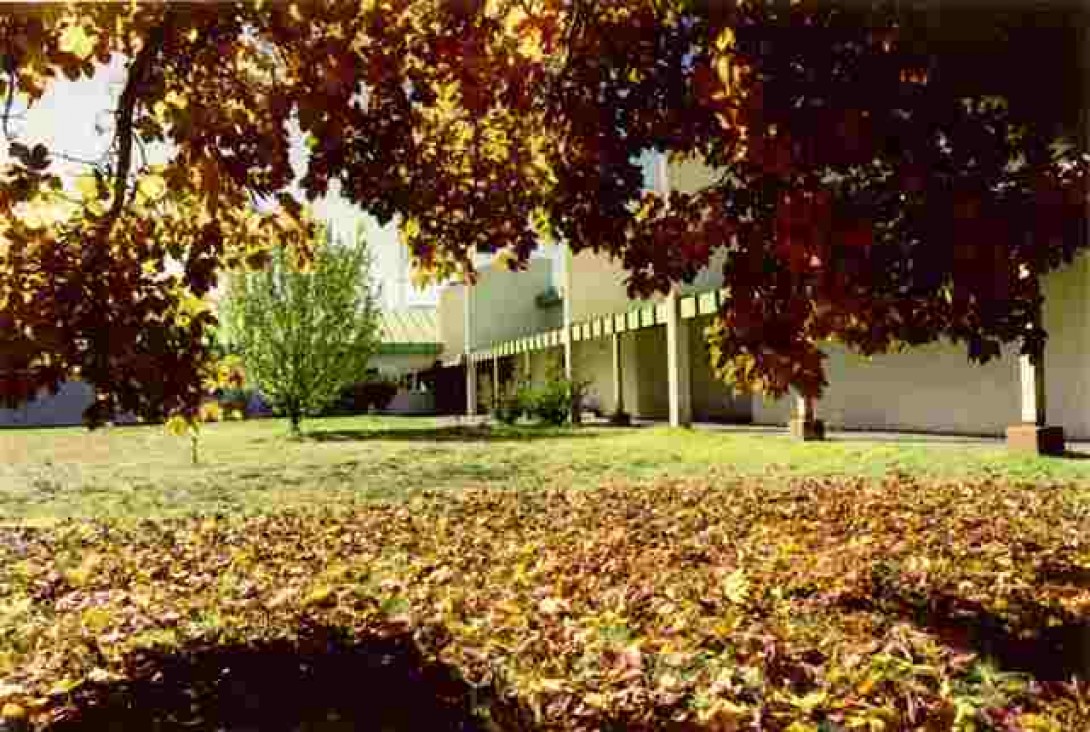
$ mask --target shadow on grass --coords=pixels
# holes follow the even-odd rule
[[[434,442],[523,442],[527,441],[594,437],[591,433],[578,430],[559,428],[509,427],[498,428],[467,426],[447,426],[430,428],[317,430],[304,433],[301,439],[319,442],[386,441]]]
[[[505,729],[529,729],[531,716],[516,704],[482,689],[470,687],[446,666],[426,661],[409,635],[354,641],[337,629],[320,627],[307,630],[300,641],[281,640],[249,645],[208,645],[161,652],[145,651],[127,660],[129,681],[88,685],[75,694],[73,711],[48,729],[67,732],[201,729],[234,732],[296,730],[335,732],[343,730],[484,730],[489,728],[477,711],[486,708],[494,723]]]

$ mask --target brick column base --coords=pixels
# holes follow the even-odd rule
[[[789,421],[789,432],[792,437],[804,441],[820,441],[825,439],[825,429],[823,420],[807,420],[802,418],[794,417]]]
[[[1006,430],[1006,444],[1011,451],[1026,452],[1039,455],[1060,456],[1065,453],[1065,440],[1063,428],[1058,426],[1040,426],[1033,424],[1018,424],[1009,426]]]

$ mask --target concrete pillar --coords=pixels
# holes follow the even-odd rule
[[[630,416],[625,412],[623,373],[622,334],[614,332],[611,337],[612,357],[612,376],[614,400],[614,409],[609,421],[613,424],[622,425],[630,424]]]
[[[477,414],[477,390],[476,365],[473,359],[473,343],[472,330],[473,326],[472,307],[472,299],[473,291],[472,286],[465,284],[464,289],[463,328],[464,332],[464,351],[463,356],[466,366],[466,415],[472,417]]]
[[[824,422],[816,418],[815,399],[801,395],[796,395],[794,408],[789,427],[789,431],[792,436],[803,441],[812,441],[823,440],[825,436]]]
[[[525,381],[528,383],[532,382],[532,351],[528,350],[524,352],[524,361]]]
[[[1046,388],[1044,362],[1044,352],[1035,354],[1024,354],[1019,357],[1019,365],[1021,393],[1021,423],[1007,427],[1006,434],[1007,444],[1010,449],[1042,455],[1063,455],[1065,451],[1065,441],[1063,428],[1059,426],[1047,426],[1046,421]]]
[[[667,363],[669,406],[669,424],[673,427],[689,427],[692,421],[691,368],[688,326],[681,317],[680,306],[680,295],[676,286],[666,300],[667,314],[666,332],[667,344]]]
[[[572,302],[573,296],[572,279],[572,254],[568,243],[563,243],[563,298],[562,302],[563,312],[563,343],[564,375],[566,380],[572,384],[575,380],[573,358],[572,323]],[[580,406],[577,400],[573,400],[570,419],[573,424],[578,424],[581,420]]]
[[[563,317],[563,327],[564,370],[565,378],[569,381],[573,380],[572,308],[572,257],[570,247],[565,243],[563,247],[563,297],[562,301]]]
[[[492,357],[492,406],[494,410],[499,408],[500,403],[500,381],[499,356],[494,354]]]
[[[666,300],[667,314],[666,333],[667,345],[667,364],[669,407],[669,422],[672,427],[690,426],[692,421],[691,376],[690,351],[687,324],[682,320],[680,310],[680,294],[676,285],[671,291]],[[665,200],[668,209],[671,190],[668,162],[665,153],[657,153],[655,180],[657,191]]]
[[[476,365],[473,361],[473,357],[469,354],[465,354],[465,415],[472,417],[476,417]]]

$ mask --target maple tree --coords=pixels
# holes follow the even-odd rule
[[[125,61],[125,79],[114,114],[114,144],[102,170],[87,177],[76,202],[52,168],[49,149],[13,145],[0,182],[4,242],[0,254],[0,397],[12,403],[75,372],[93,384],[99,397],[88,416],[95,423],[122,408],[149,414],[194,409],[213,316],[194,305],[224,269],[260,263],[271,239],[307,241],[310,225],[293,184],[308,198],[326,194],[336,181],[340,194],[386,223],[395,218],[420,270],[439,279],[460,271],[471,277],[474,251],[504,251],[518,268],[543,236],[562,237],[574,250],[605,250],[625,263],[633,294],[647,294],[691,277],[721,251],[727,295],[708,337],[718,373],[736,385],[782,395],[791,387],[816,397],[825,383],[820,344],[832,338],[866,354],[947,338],[967,343],[970,357],[985,361],[1009,340],[1031,353],[1042,348],[1041,277],[1085,245],[1087,164],[1076,144],[1056,144],[1074,121],[1064,95],[1016,70],[1027,59],[1052,76],[1074,73],[1074,11],[1011,10],[965,13],[892,3],[660,1],[597,3],[580,0],[375,0],[358,4],[263,3],[18,7],[0,17],[5,132],[16,97],[32,105],[57,78],[89,78],[116,54]],[[698,157],[722,174],[703,191],[660,198],[643,190],[638,157],[649,149]],[[298,182],[288,155],[295,126],[308,142],[309,154]],[[148,142],[167,143],[167,162],[157,166],[137,163],[133,152]]]

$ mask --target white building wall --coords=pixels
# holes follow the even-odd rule
[[[826,348],[828,388],[817,406],[818,415],[830,428],[889,429],[1002,436],[1006,427],[1020,421],[1017,345],[1006,346],[1001,357],[981,366],[968,361],[965,346],[940,342],[898,354],[876,356],[869,362],[837,345]],[[1050,335],[1045,356],[1048,397],[1048,423],[1063,427],[1071,439],[1090,439],[1090,302],[1090,258],[1083,256],[1068,268],[1049,275],[1045,281],[1045,325]],[[764,424],[786,424],[790,414],[790,399],[770,401],[754,396],[754,421]]]
[[[1069,267],[1047,277],[1045,290],[1044,323],[1049,335],[1045,356],[1048,422],[1062,427],[1070,438],[1090,439],[1090,298],[1090,255],[1082,255]]]
[[[983,365],[969,363],[964,347],[947,344],[933,344],[903,353],[877,356],[868,361],[835,344],[827,348],[826,371],[829,385],[817,406],[818,416],[832,429],[894,429],[926,432],[1001,435],[1007,426],[1019,420],[1019,385],[1016,359],[1009,348],[1000,358]],[[791,399],[787,398],[771,402],[755,397],[754,416],[756,423],[785,424],[789,420]]]
[[[643,419],[664,419],[668,418],[669,404],[666,344],[666,327],[661,325],[634,331],[635,370],[637,379],[636,398],[631,411],[635,417]]]

